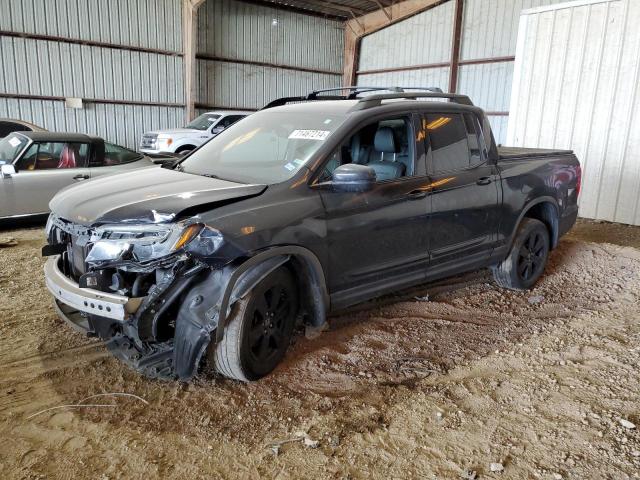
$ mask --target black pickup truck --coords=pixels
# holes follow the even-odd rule
[[[280,99],[231,127],[170,168],[142,170],[136,175],[116,175],[94,180],[63,190],[52,200],[47,232],[45,278],[61,317],[77,327],[102,338],[117,357],[149,377],[190,379],[207,360],[225,376],[248,382],[271,372],[284,355],[297,322],[321,328],[329,313],[386,293],[475,269],[492,268],[498,286],[515,289],[531,288],[543,272],[549,252],[576,221],[581,169],[573,152],[523,149],[497,149],[486,115],[465,96],[427,89],[409,92],[397,87],[378,91],[356,87],[333,92],[314,92],[308,96]]]

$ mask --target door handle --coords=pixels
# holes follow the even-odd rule
[[[492,178],[487,176],[483,177],[481,177],[477,179],[476,183],[479,185],[488,185],[492,182]]]
[[[90,177],[89,175],[85,174],[78,174],[73,177],[74,180],[80,180],[89,179]]]
[[[418,199],[426,197],[426,196],[428,192],[429,191],[421,189],[417,189],[408,193],[407,196],[410,200]]]

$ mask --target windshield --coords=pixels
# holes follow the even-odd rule
[[[23,149],[29,142],[28,138],[24,136],[16,134],[11,134],[0,141],[0,164],[11,164]]]
[[[221,117],[221,115],[213,114],[203,114],[198,117],[188,124],[186,128],[201,130],[206,130]]]
[[[275,184],[291,178],[312,156],[326,140],[347,118],[343,115],[331,115],[284,112],[265,110],[254,114],[226,129],[188,157],[179,167],[182,171],[202,175],[209,175],[228,180],[247,183]]]

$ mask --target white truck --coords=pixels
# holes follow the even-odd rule
[[[171,153],[183,155],[195,149],[230,126],[234,123],[248,115],[247,111],[210,111],[197,117],[184,128],[159,130],[144,133],[139,148],[140,152],[151,156]]]

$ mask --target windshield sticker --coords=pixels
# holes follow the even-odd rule
[[[331,131],[319,130],[295,130],[287,137],[290,139],[317,140],[322,141],[326,139],[329,135]]]
[[[294,164],[299,167],[300,166],[304,165],[307,162],[304,160],[299,159],[295,159],[291,162]]]
[[[296,169],[296,166],[292,163],[288,163],[284,165],[284,168],[288,170],[288,171],[292,171]]]
[[[16,147],[21,143],[20,139],[17,137],[13,137],[8,140],[8,141],[11,146],[15,148]]]

